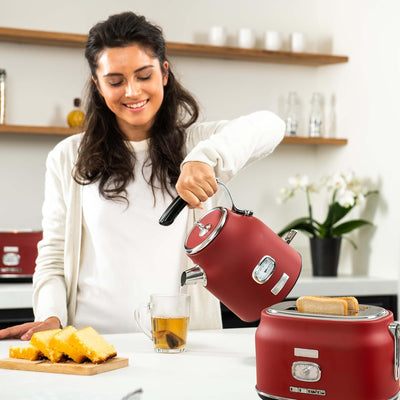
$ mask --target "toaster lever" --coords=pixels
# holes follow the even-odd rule
[[[396,321],[395,322],[391,322],[389,325],[389,329],[391,333],[394,337],[394,375],[396,382],[399,378],[400,355],[400,353],[399,345],[400,333],[400,323]]]

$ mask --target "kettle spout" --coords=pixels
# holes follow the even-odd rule
[[[199,265],[195,265],[195,266],[191,268],[184,271],[181,276],[181,286],[200,283],[204,286],[208,285],[207,284],[207,277],[205,272]]]

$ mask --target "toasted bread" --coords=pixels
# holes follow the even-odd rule
[[[100,335],[91,327],[85,327],[85,328],[78,330],[71,335],[68,340],[68,343],[72,346],[78,351],[82,353],[94,363],[100,363],[105,361],[108,359],[117,355],[115,348],[110,344]]]
[[[33,361],[40,359],[42,355],[41,351],[29,343],[28,345],[20,346],[13,346],[9,348],[9,357],[12,358],[24,359],[28,360]]]
[[[348,313],[357,313],[359,310],[359,305],[358,301],[355,297],[351,296],[347,296],[349,297],[338,297],[336,298],[342,299],[346,301],[348,306]]]
[[[356,313],[359,311],[359,305],[358,301],[355,297],[351,296],[341,297],[336,297],[316,296],[312,296],[312,297],[328,299],[338,299],[345,300],[347,303],[348,308],[347,310],[347,314],[345,315],[348,315]]]
[[[302,313],[311,313],[337,315],[348,315],[348,303],[346,300],[339,298],[316,296],[303,296],[298,298],[296,302],[297,310]]]
[[[50,346],[50,342],[53,336],[57,333],[61,331],[61,329],[52,329],[54,330],[49,330],[37,332],[32,335],[30,342],[33,346],[40,350],[42,354],[46,357],[52,362],[59,362],[63,356],[63,353],[58,351],[54,349]]]
[[[68,342],[69,339],[72,334],[78,330],[72,326],[68,326],[63,329],[52,337],[49,344],[51,348],[55,350],[64,354],[76,362],[79,363],[83,362],[86,358],[85,354],[82,353],[77,349],[71,346]]]

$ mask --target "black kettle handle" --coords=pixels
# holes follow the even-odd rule
[[[179,196],[172,201],[172,202],[164,212],[159,220],[159,223],[164,226],[168,226],[172,224],[177,216],[183,209],[188,203]],[[252,216],[254,213],[250,210],[246,210],[238,209],[235,205],[233,201],[232,197],[227,187],[221,182],[220,182],[217,177],[216,181],[225,191],[232,203],[232,211],[238,214],[248,216]]]
[[[171,203],[161,216],[158,223],[164,226],[168,226],[172,224],[178,215],[184,208],[187,204],[188,203],[179,196],[177,196]]]

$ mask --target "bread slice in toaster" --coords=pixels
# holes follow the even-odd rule
[[[302,296],[297,299],[296,304],[297,310],[302,313],[324,314],[335,315],[348,315],[349,308],[348,301],[342,298],[334,297],[312,296]]]
[[[359,310],[359,305],[358,301],[355,297],[351,296],[346,296],[348,297],[334,297],[337,298],[342,299],[346,301],[348,306],[348,314],[353,313],[357,313]]]

